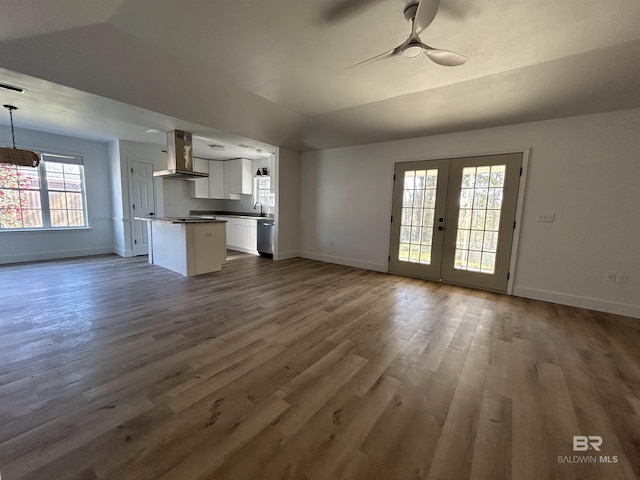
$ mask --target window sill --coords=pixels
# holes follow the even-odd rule
[[[14,229],[16,230],[8,229],[0,229],[0,235],[9,233],[9,234],[32,233],[43,233],[66,232],[72,232],[92,230],[92,227],[73,227],[69,228],[50,228],[28,229]]]

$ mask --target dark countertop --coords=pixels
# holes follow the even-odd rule
[[[205,217],[209,216],[214,217],[219,214],[222,217],[230,217],[253,218],[259,219],[262,218],[273,218],[273,214],[269,214],[265,213],[262,217],[259,213],[251,212],[230,212],[222,210],[192,210],[188,213],[193,217]]]
[[[213,217],[219,216],[239,218],[253,219],[257,220],[264,219],[274,219],[273,215],[266,215],[260,216],[259,213],[243,212],[216,211],[190,211],[190,216],[195,217],[202,218],[210,216]]]
[[[194,217],[133,217],[138,220],[149,221],[154,221],[166,223],[172,223],[176,224],[185,223],[226,223],[226,221],[213,219]]]

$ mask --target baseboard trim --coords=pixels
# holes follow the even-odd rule
[[[297,252],[283,252],[285,253],[280,253],[274,254],[274,260],[286,260],[300,257],[300,254]]]
[[[555,292],[519,286],[514,286],[512,295],[526,298],[593,310],[636,318],[640,318],[640,305],[634,305],[574,295]],[[298,253],[299,257],[320,261],[376,271],[386,273],[388,270],[387,265],[368,262],[342,257],[321,254],[305,251]]]
[[[129,257],[133,257],[133,251],[119,248],[115,248],[113,253],[125,258]]]
[[[31,253],[8,255],[0,255],[0,264],[22,263],[25,262],[51,260],[87,256],[107,254],[113,254],[115,250],[111,247],[78,250],[60,251],[54,251]]]
[[[367,262],[349,258],[327,255],[310,252],[303,252],[299,252],[299,257],[320,261],[354,267],[386,273],[389,267],[385,264],[379,264],[371,262]]]
[[[573,295],[525,287],[515,286],[513,290],[513,295],[521,297],[544,301],[565,305],[593,310],[636,318],[640,318],[640,305],[635,305],[615,302],[587,297]]]

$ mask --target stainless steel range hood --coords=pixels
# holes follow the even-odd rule
[[[193,171],[193,160],[192,137],[191,133],[179,130],[167,131],[167,144],[168,166],[167,170],[157,171],[153,173],[154,176],[172,179],[187,180],[194,180],[198,178],[204,178],[209,176],[208,173]]]

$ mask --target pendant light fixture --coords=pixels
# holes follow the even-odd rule
[[[13,144],[13,148],[7,147],[0,147],[0,164],[3,163],[22,166],[37,167],[40,161],[39,157],[35,152],[27,150],[19,149],[15,146],[15,139],[13,121],[12,112],[18,108],[11,105],[2,105],[9,110],[12,136]]]

